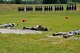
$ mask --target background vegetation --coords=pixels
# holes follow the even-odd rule
[[[5,0],[0,0],[0,3],[5,3],[10,4],[8,3],[15,4],[69,4],[67,3],[71,4],[80,3],[80,0],[22,0],[24,1],[20,0],[7,0],[9,1]]]

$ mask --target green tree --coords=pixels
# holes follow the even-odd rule
[[[71,0],[74,2],[78,2],[80,0]]]
[[[3,3],[3,0],[0,0],[0,3]]]
[[[15,0],[15,4],[21,4],[22,2],[22,0]]]
[[[60,4],[61,3],[60,0],[52,0],[53,2],[53,4]]]
[[[60,0],[61,5],[62,4],[65,4],[69,1],[65,0]]]
[[[80,0],[77,1],[80,3]]]
[[[58,0],[43,0],[43,3],[46,4],[59,4],[61,2]]]

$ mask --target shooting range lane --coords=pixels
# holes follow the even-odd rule
[[[9,33],[18,34],[39,34],[43,32],[39,31],[29,30],[27,30],[15,29],[0,29],[0,33],[3,34],[11,34]]]

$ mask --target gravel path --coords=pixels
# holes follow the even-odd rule
[[[3,34],[11,34],[9,33],[18,34],[39,34],[43,32],[39,31],[29,30],[27,30],[15,29],[0,29],[0,33]]]

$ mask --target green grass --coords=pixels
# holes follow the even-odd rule
[[[47,36],[51,36],[53,32],[66,31],[70,31],[76,29],[80,29],[80,10],[78,11],[68,11],[67,13],[65,9],[63,12],[54,12],[56,11],[48,12],[33,12],[35,11],[31,12],[19,12],[18,13],[17,8],[19,5],[7,5],[4,7],[0,4],[4,9],[3,10],[0,6],[1,11],[0,9],[0,24],[9,23],[14,23],[19,24],[18,28],[17,26],[16,29],[20,28],[18,29],[22,29],[23,26],[32,27],[33,27],[39,24],[44,26],[50,29],[52,29],[47,32],[43,32],[42,34],[28,34],[22,35],[18,34],[20,35],[12,34],[0,34],[0,53],[80,53],[80,40],[76,39],[78,40],[72,39],[74,38],[70,39],[60,38],[49,37]],[[23,23],[22,20],[25,19],[28,21],[25,23]],[[80,37],[80,35],[75,35],[75,37]],[[69,19],[66,20],[65,17],[67,16]],[[27,5],[23,5],[21,6],[25,6]],[[34,6],[36,5],[31,5]],[[44,6],[43,4],[42,6]],[[66,6],[65,4],[64,6]],[[5,8],[6,6],[6,10]]]

